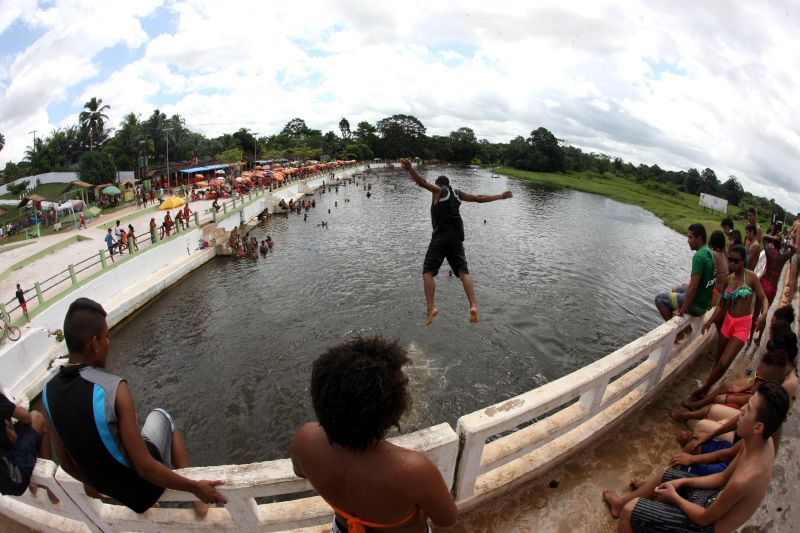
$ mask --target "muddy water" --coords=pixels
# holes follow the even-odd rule
[[[518,180],[492,179],[483,169],[425,168],[428,178],[447,173],[455,187],[473,193],[495,194],[510,188],[513,200],[461,206],[467,234],[465,246],[477,293],[481,324],[469,325],[466,300],[459,281],[448,277],[446,263],[437,279],[436,297],[440,313],[432,327],[426,327],[421,267],[430,234],[429,193],[416,187],[404,173],[391,171],[371,177],[372,195],[353,185],[316,197],[317,205],[305,221],[298,215],[272,217],[266,226],[252,231],[259,240],[271,235],[276,244],[266,259],[217,258],[194,272],[113,332],[109,369],[129,379],[140,412],[159,405],[171,411],[185,431],[193,464],[241,463],[286,457],[291,435],[301,423],[312,418],[308,389],[310,364],[327,347],[360,334],[398,337],[411,354],[410,374],[414,405],[403,421],[403,433],[441,422],[454,423],[460,415],[498,402],[569,373],[635,339],[661,322],[652,305],[653,294],[686,278],[691,256],[684,237],[668,229],[648,211],[600,197],[571,191],[552,191]],[[327,231],[317,224],[327,221]]]

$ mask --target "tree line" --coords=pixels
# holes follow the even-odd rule
[[[92,98],[84,106],[75,125],[54,130],[49,135],[37,138],[28,148],[22,161],[6,163],[4,181],[51,171],[78,170],[84,180],[92,182],[108,181],[119,169],[157,170],[165,166],[168,146],[170,162],[202,161],[234,162],[253,159],[321,159],[325,157],[364,160],[379,158],[417,157],[430,161],[463,164],[505,165],[524,170],[543,172],[585,172],[599,175],[612,174],[633,180],[659,192],[674,195],[681,191],[696,195],[707,193],[727,199],[731,204],[753,206],[764,212],[777,213],[781,218],[785,212],[774,200],[755,196],[745,191],[735,175],[720,181],[712,169],[663,170],[657,165],[634,164],[600,153],[586,152],[559,139],[543,126],[533,130],[528,137],[518,136],[506,143],[492,143],[484,139],[478,140],[472,128],[462,127],[445,135],[428,135],[425,125],[413,115],[398,114],[378,120],[374,125],[364,120],[352,128],[346,117],[339,120],[339,132],[311,129],[302,118],[292,118],[280,132],[260,136],[246,128],[210,138],[187,127],[185,119],[177,114],[169,117],[156,108],[145,120],[133,113],[126,114],[116,129],[107,127],[109,106],[100,99]],[[0,151],[6,141],[0,133]]]

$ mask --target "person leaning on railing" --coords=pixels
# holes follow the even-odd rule
[[[296,433],[290,448],[290,454],[295,474],[309,481],[335,512],[332,532],[364,533],[366,527],[388,532],[419,532],[430,531],[427,521],[429,516],[436,525],[451,526],[456,522],[457,510],[448,488],[435,464],[423,454],[391,444],[383,438],[390,428],[398,425],[411,400],[408,391],[408,379],[401,367],[410,360],[397,341],[389,342],[378,337],[355,339],[330,349],[318,357],[313,365],[311,381],[312,402],[318,421],[305,424]]]

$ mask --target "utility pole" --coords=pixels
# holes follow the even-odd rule
[[[36,146],[35,142],[36,140],[36,136],[37,130],[33,130],[33,131],[28,132],[28,134],[33,134],[33,153],[35,156],[36,150]]]
[[[252,169],[253,171],[255,170],[256,162],[257,154],[256,156],[257,144],[257,138],[258,132],[254,132],[253,134],[254,138],[254,157]]]
[[[168,135],[172,128],[165,128],[164,130],[166,138],[166,162],[167,176],[168,194],[171,189],[170,177],[169,166],[169,135]]]

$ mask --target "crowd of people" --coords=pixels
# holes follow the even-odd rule
[[[731,218],[726,218],[708,240],[703,224],[692,224],[688,230],[688,244],[694,252],[689,282],[657,296],[654,304],[665,320],[684,315],[702,316],[714,308],[702,326],[702,333],[716,327],[717,335],[713,369],[670,416],[679,423],[696,422],[690,431],[682,430],[675,436],[678,447],[664,469],[650,479],[631,481],[631,492],[602,491],[613,518],[619,518],[618,531],[687,531],[706,532],[733,531],[747,521],[759,506],[768,488],[781,438],[781,427],[797,395],[798,385],[797,359],[798,339],[792,328],[795,318],[794,308],[787,304],[776,309],[767,329],[767,312],[776,295],[778,282],[783,266],[796,253],[800,215],[793,229],[777,235],[777,224],[764,235],[756,219],[756,210],[750,208],[744,243]],[[748,353],[746,347],[760,343],[767,340],[764,352],[755,371],[723,379],[739,353]],[[754,272],[762,248],[767,262],[760,274]]]
[[[688,245],[695,252],[688,283],[656,297],[655,306],[665,320],[684,315],[702,316],[714,308],[701,330],[718,329],[714,369],[671,415],[677,422],[698,421],[694,427],[675,436],[679,446],[666,468],[649,480],[633,480],[630,492],[603,491],[603,497],[622,531],[732,531],[745,522],[759,505],[767,489],[780,442],[781,426],[796,396],[798,339],[791,327],[796,319],[792,306],[779,307],[767,325],[767,311],[776,294],[781,268],[797,251],[798,230],[784,235],[762,234],[757,222],[751,220],[745,229],[750,240],[737,242],[733,221],[727,218],[708,240],[704,225],[694,224],[688,228]],[[411,402],[404,366],[410,360],[397,341],[360,337],[328,349],[314,361],[309,389],[316,420],[298,428],[289,450],[295,475],[306,478],[336,513],[331,528],[337,533],[379,530],[418,532],[430,531],[429,521],[445,527],[455,524],[458,510],[437,466],[423,454],[391,444],[385,437],[390,428],[397,426]],[[0,469],[0,493],[21,494],[27,486],[36,456],[49,454],[48,435],[62,468],[82,483],[87,494],[94,497],[109,496],[139,514],[155,505],[166,488],[191,492],[200,500],[193,504],[196,514],[205,516],[209,505],[226,503],[219,489],[224,481],[188,479],[172,471],[190,465],[184,440],[171,415],[160,407],[151,411],[140,431],[131,392],[125,379],[105,371],[109,355],[108,322],[102,305],[83,297],[71,303],[62,327],[70,358],[46,384],[42,395],[50,426],[39,413],[28,413],[0,394],[0,417],[18,419],[17,426],[6,425],[6,441],[0,440],[0,449],[11,456],[7,474]],[[464,227],[457,210],[462,201],[483,203],[513,198],[509,191],[494,195],[473,195],[453,188],[444,175],[429,183],[404,160],[403,165],[415,182],[432,193],[433,236],[422,268],[429,324],[437,314],[433,301],[433,279],[445,259],[462,283],[470,303],[470,322],[478,322],[477,307],[463,247]],[[722,379],[743,346],[766,341],[765,352],[753,374]],[[267,255],[274,245],[271,236],[261,241],[234,228],[228,242],[236,257]],[[107,235],[110,255],[135,246],[135,237],[118,223]],[[747,266],[763,245],[767,264],[759,275]],[[316,207],[315,200],[287,203],[287,210],[298,215]],[[166,213],[162,235],[169,235],[171,216]],[[338,184],[328,184],[321,192],[338,191]],[[151,219],[151,238],[155,241],[155,219]]]

